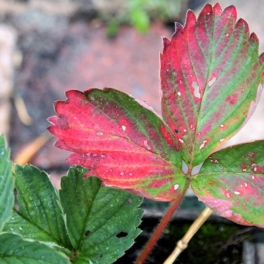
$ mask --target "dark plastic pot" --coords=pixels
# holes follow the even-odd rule
[[[188,247],[178,258],[174,264],[215,264],[219,263],[238,264],[259,264],[264,263],[260,258],[260,250],[259,243],[264,236],[264,232],[260,229],[255,227],[245,227],[234,223],[216,215],[212,215],[199,230],[189,243]],[[196,197],[186,197],[181,206],[174,216],[171,222],[164,232],[162,237],[145,263],[152,264],[162,264],[173,250],[178,240],[182,238],[190,226],[204,208],[204,205],[198,201]],[[168,204],[145,200],[142,206],[145,210],[144,218],[140,227],[143,231],[137,239],[135,244],[127,251],[126,255],[119,259],[116,264],[133,263],[159,222]]]

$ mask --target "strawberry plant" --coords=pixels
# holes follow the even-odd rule
[[[141,232],[138,228],[143,211],[137,208],[141,202],[141,198],[120,190],[103,187],[100,180],[93,177],[83,181],[83,175],[87,170],[80,167],[71,168],[68,173],[61,181],[61,190],[57,191],[50,181],[46,173],[31,165],[22,166],[16,165],[12,174],[12,165],[9,159],[9,152],[5,146],[3,135],[0,139],[0,185],[1,189],[0,196],[0,225],[1,229],[0,238],[0,263],[107,263],[111,263],[124,254],[125,250],[133,244],[134,238]],[[15,197],[13,192],[15,187]]]
[[[187,247],[188,242],[193,234],[213,211],[226,218],[242,225],[264,227],[264,140],[237,145],[218,150],[220,146],[233,136],[248,120],[254,111],[264,83],[264,55],[258,55],[258,39],[254,32],[250,34],[247,23],[242,19],[237,20],[236,8],[231,6],[222,11],[219,3],[213,6],[206,4],[197,19],[192,11],[188,11],[185,25],[176,24],[176,30],[171,39],[163,38],[164,47],[160,59],[161,99],[162,119],[145,104],[120,91],[110,88],[101,89],[91,88],[83,92],[75,90],[66,91],[67,100],[55,102],[56,116],[51,117],[49,131],[57,137],[56,147],[72,152],[66,161],[70,164],[79,166],[70,169],[67,176],[62,178],[60,192],[55,190],[45,173],[30,165],[24,167],[16,166],[13,175],[3,137],[0,145],[2,153],[0,167],[3,176],[1,186],[5,192],[0,193],[0,226],[2,230],[0,237],[0,258],[18,258],[22,261],[27,258],[35,259],[37,263],[112,263],[132,245],[134,239],[139,233],[138,225],[143,212],[138,208],[142,196],[158,201],[170,201],[171,205],[151,238],[137,260],[137,264],[142,264],[179,205],[189,187],[207,207],[192,227],[192,234],[188,232],[178,244],[173,256],[164,263],[172,263],[179,252]],[[15,207],[12,189],[16,187],[16,202]],[[196,172],[197,165],[202,165],[200,171]]]
[[[170,40],[163,38],[164,47],[160,59],[161,99],[162,119],[145,105],[122,92],[109,88],[102,90],[92,88],[82,92],[73,90],[66,92],[67,102],[60,101],[55,104],[57,116],[49,118],[52,125],[48,130],[59,138],[56,144],[57,147],[73,152],[67,160],[69,164],[82,166],[89,169],[85,176],[97,176],[102,180],[104,185],[124,189],[141,196],[156,200],[173,202],[161,223],[160,230],[162,230],[179,204],[190,185],[200,200],[220,215],[240,224],[264,227],[263,193],[264,141],[253,142],[227,148],[217,151],[219,147],[237,132],[247,121],[254,111],[261,92],[264,76],[263,67],[264,55],[258,55],[258,38],[254,33],[250,34],[247,23],[242,19],[237,20],[236,7],[230,6],[223,11],[218,3],[212,7],[209,3],[203,9],[197,19],[192,11],[188,11],[185,26],[176,23],[176,31]],[[199,173],[193,174],[194,167],[204,163]],[[182,162],[189,167],[185,173],[182,168]],[[160,232],[154,234],[154,241]],[[152,247],[153,241],[151,240],[148,246]],[[144,261],[142,256],[138,263]]]

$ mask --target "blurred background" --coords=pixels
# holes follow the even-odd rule
[[[52,147],[55,141],[46,131],[49,124],[46,120],[49,116],[54,115],[53,102],[57,100],[65,100],[65,90],[73,89],[84,90],[90,87],[102,88],[107,87],[116,88],[144,101],[159,113],[160,109],[159,100],[159,55],[162,50],[161,36],[171,37],[174,31],[174,21],[184,24],[185,14],[188,8],[193,9],[197,15],[206,1],[198,0],[111,0],[13,0],[0,0],[0,78],[1,82],[0,95],[0,132],[5,134],[11,148],[12,158],[19,163],[30,162],[51,174],[54,185],[59,186],[59,175],[64,174],[68,167],[64,162],[69,153]],[[263,8],[264,0],[253,1],[241,0],[219,0],[223,9],[231,4],[236,5],[240,17],[244,18],[248,23],[251,31],[255,31],[260,40],[260,51],[264,51],[264,23]],[[263,112],[263,103],[261,103],[251,121],[232,142],[246,141],[264,137]],[[207,1],[212,4],[217,1]],[[44,144],[43,148],[37,151]]]

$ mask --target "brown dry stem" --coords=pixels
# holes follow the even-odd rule
[[[51,137],[51,135],[47,133],[44,133],[35,139],[31,142],[17,154],[14,158],[14,163],[21,165],[24,165],[29,162],[32,158],[39,150]]]
[[[28,126],[32,124],[33,122],[32,118],[29,115],[27,109],[23,100],[20,96],[17,95],[14,99],[15,108],[16,108],[18,115],[18,116],[22,123]]]
[[[182,239],[178,241],[178,242],[174,250],[169,257],[165,260],[164,264],[172,264],[183,250],[187,248],[188,244],[191,239],[199,229],[212,213],[214,211],[207,207],[206,207],[199,216],[190,227],[189,229]]]

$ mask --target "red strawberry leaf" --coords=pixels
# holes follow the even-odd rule
[[[176,139],[180,142],[184,161],[191,167],[201,163],[217,148],[238,131],[255,109],[256,102],[262,88],[260,84],[263,80],[264,55],[258,56],[258,38],[253,32],[250,36],[247,23],[242,19],[237,20],[237,14],[234,6],[227,7],[222,13],[219,3],[213,7],[207,3],[197,19],[192,11],[188,11],[185,27],[176,23],[176,31],[170,40],[164,38],[164,49],[161,55],[161,66],[162,116],[172,131],[177,131]]]
[[[192,187],[195,193],[202,202],[222,216],[242,225],[254,225],[264,228],[264,140],[235,146],[224,149],[211,155],[205,162],[198,176],[192,178]]]
[[[56,143],[57,147],[68,150],[75,153],[69,156],[68,163],[74,165],[79,165],[91,169],[85,176],[97,176],[102,180],[104,185],[125,189],[142,196],[157,200],[168,201],[174,200],[181,196],[187,185],[187,180],[181,170],[182,161],[177,142],[169,129],[159,117],[151,111],[142,106],[132,98],[126,94],[109,88],[103,90],[95,89],[89,89],[83,93],[79,91],[71,90],[66,93],[68,98],[66,102],[60,101],[55,104],[55,109],[58,115],[50,118],[49,121],[54,125],[49,128],[50,132],[57,136],[59,139]]]

